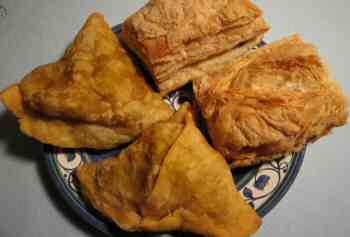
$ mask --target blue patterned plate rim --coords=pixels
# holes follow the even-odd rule
[[[57,168],[55,147],[48,145],[44,145],[44,154],[49,176],[50,176],[56,188],[69,207],[81,218],[86,222],[100,231],[109,236],[116,236],[111,228],[110,224],[104,221],[100,218],[89,211],[86,207],[81,205],[77,199],[68,189],[67,186]],[[293,154],[286,174],[283,179],[273,190],[271,196],[269,196],[266,202],[259,206],[256,210],[259,216],[264,217],[278,204],[288,191],[298,175],[304,159],[306,148],[306,146],[301,152]],[[238,183],[237,187],[239,190],[243,189],[245,185],[248,181],[246,180],[252,178],[250,175],[248,179],[247,176],[243,182]],[[246,194],[244,189],[243,192],[244,196],[248,198],[248,202],[250,198],[255,199],[251,195],[249,188]],[[121,30],[121,25],[117,25],[111,29],[118,34]],[[144,65],[141,61],[141,66],[144,67]],[[112,228],[117,229],[116,225]]]
[[[112,234],[110,226],[102,220],[93,214],[84,206],[82,206],[67,188],[67,186],[63,180],[57,169],[57,165],[55,161],[55,147],[48,145],[44,145],[44,154],[47,167],[49,175],[59,193],[69,207],[81,218],[92,226],[101,231],[109,236],[114,237],[116,236]],[[288,191],[292,185],[296,178],[300,170],[301,166],[303,162],[306,149],[305,148],[300,152],[295,154],[290,164],[290,167],[287,174],[274,192],[265,203],[256,210],[259,216],[264,217],[278,204]],[[244,187],[238,187],[239,190]]]

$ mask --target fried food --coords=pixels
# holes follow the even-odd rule
[[[151,90],[140,73],[136,69],[128,55],[111,29],[105,21],[101,14],[96,13],[91,15],[78,35],[63,57],[58,62],[38,67],[26,76],[18,85],[19,90],[16,85],[3,94],[6,106],[13,105],[8,102],[9,98],[16,101],[17,108],[7,107],[14,112],[20,107],[22,112],[16,114],[21,120],[22,132],[43,142],[55,145],[60,147],[105,149],[129,142],[133,139],[144,129],[156,122],[169,119],[173,112],[169,105],[162,100],[161,96]],[[54,128],[56,132],[52,133],[44,129]],[[13,94],[19,97],[13,99]],[[44,130],[38,131],[39,126]]]
[[[261,48],[241,59],[233,62],[220,71],[195,81],[194,86],[197,101],[206,120],[211,138],[216,149],[222,153],[235,167],[252,165],[267,160],[278,158],[287,153],[300,151],[306,143],[315,141],[330,132],[332,128],[346,124],[348,115],[346,98],[320,58],[316,48],[312,45],[304,42],[300,36],[294,35]]]
[[[76,173],[83,196],[99,211],[104,215],[109,217],[123,229],[129,231],[159,231],[182,230],[189,231],[206,236],[223,237],[242,237],[251,235],[260,227],[261,220],[251,207],[244,201],[235,187],[230,169],[223,157],[210,146],[196,126],[186,104],[169,121],[157,123],[150,128],[144,131],[140,137],[117,157],[80,166]]]
[[[65,121],[47,117],[27,108],[24,103],[18,86],[14,85],[4,91],[0,94],[0,98],[5,105],[18,119],[21,131],[25,134],[38,140],[43,143],[65,148],[76,148],[85,147],[99,149],[105,149],[114,147],[118,145],[130,142],[136,135],[132,132],[124,128],[110,127],[79,122]]]
[[[138,73],[130,58],[101,14],[93,14],[89,18],[71,46],[66,52],[63,58],[56,63],[39,67],[25,77],[19,85],[25,102],[31,108],[48,116],[100,124],[107,126],[123,126],[137,130],[141,130],[156,121],[168,119],[172,113],[171,109],[165,102],[161,100],[160,96],[152,91],[145,82],[143,77]]]
[[[151,0],[147,5],[127,19],[123,25],[122,38],[130,48],[134,49],[148,66],[155,77],[156,83],[163,95],[184,85],[197,77],[203,67],[196,64],[208,60],[217,61],[216,56],[232,50],[241,53],[257,45],[269,27],[263,18],[261,10],[249,0],[209,0],[205,1],[197,0]],[[233,57],[236,53],[231,53],[225,57]],[[209,66],[205,70],[214,69]]]

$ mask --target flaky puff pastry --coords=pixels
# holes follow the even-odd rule
[[[262,11],[249,0],[179,0],[175,1],[169,0],[151,0],[148,4],[127,19],[123,25],[122,38],[130,48],[132,48],[141,57],[153,74],[160,90],[163,95],[182,86],[192,80],[196,75],[197,68],[196,64],[209,59],[233,49],[242,48],[248,49],[252,47],[251,43],[256,41],[255,45],[259,43],[263,35],[269,28],[262,16]]]
[[[22,131],[26,134],[46,143],[52,144],[60,147],[105,149],[129,142],[133,139],[144,129],[156,122],[168,119],[173,113],[169,105],[164,102],[160,96],[149,88],[144,79],[136,70],[130,58],[101,14],[96,13],[91,15],[61,60],[54,63],[38,67],[26,76],[18,85],[11,87],[1,95],[4,104],[20,119]]]
[[[235,187],[230,169],[223,157],[209,145],[194,123],[192,116],[187,110],[188,105],[184,105],[169,121],[159,123],[144,131],[138,139],[116,157],[80,166],[76,173],[83,196],[99,211],[106,216],[109,217],[123,229],[129,231],[161,231],[182,230],[189,231],[206,236],[225,237],[244,237],[253,234],[260,226],[261,220],[255,212],[243,199]]]
[[[348,116],[347,101],[339,86],[333,78],[320,58],[316,48],[312,45],[304,42],[299,35],[293,35],[257,50],[239,60],[233,62],[222,70],[195,81],[194,88],[197,100],[208,125],[210,135],[214,145],[235,167],[252,165],[267,160],[278,158],[287,153],[300,151],[306,143],[314,141],[329,133],[333,127],[345,125]]]

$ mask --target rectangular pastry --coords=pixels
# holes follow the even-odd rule
[[[211,139],[215,148],[224,155],[233,168],[258,164],[262,162],[280,158],[288,153],[301,151],[306,143],[313,142],[326,135],[334,128],[345,125],[348,117],[348,102],[340,86],[334,79],[327,66],[320,57],[318,50],[314,45],[306,42],[298,35],[293,35],[260,48],[233,62],[216,72],[193,82],[193,86],[196,100],[206,121]]]
[[[198,71],[215,69],[197,65],[202,62],[214,60],[214,64],[226,58],[233,58],[255,46],[260,42],[264,33],[270,29],[262,16],[262,11],[249,0],[180,0],[176,1],[166,0],[151,0],[148,4],[127,19],[124,24],[121,36],[125,43],[141,57],[152,73],[160,90],[163,95],[184,85],[198,75]],[[217,55],[221,55],[221,59],[216,59]],[[228,55],[222,55],[232,50]]]

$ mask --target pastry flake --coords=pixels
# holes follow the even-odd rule
[[[157,85],[163,95],[180,87],[194,79],[193,75],[198,69],[196,64],[231,50],[235,50],[241,47],[248,49],[252,47],[251,42],[257,41],[259,43],[264,33],[270,29],[262,16],[263,14],[261,10],[249,0],[210,0],[206,1],[196,0],[181,0],[177,1],[165,0],[151,0],[147,5],[127,19],[123,26],[122,37],[129,47],[136,51],[146,64],[153,74]],[[185,69],[187,73],[182,73]],[[179,72],[182,76],[180,80]]]
[[[300,36],[293,35],[252,52],[240,60],[234,61],[221,70],[193,83],[196,99],[207,122],[211,138],[215,147],[231,162],[233,161],[233,167],[246,166],[257,164],[263,161],[279,158],[287,153],[300,151],[306,143],[314,141],[329,133],[333,127],[343,126],[346,122],[348,117],[347,100],[337,82],[333,79],[326,66],[322,61],[315,46],[304,42]]]

